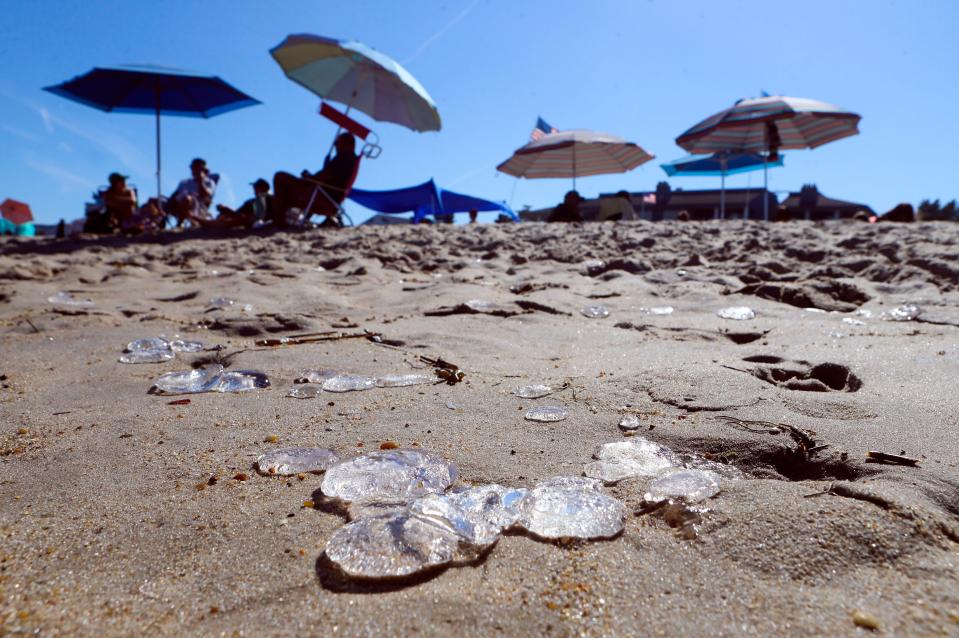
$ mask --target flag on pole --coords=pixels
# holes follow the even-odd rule
[[[553,127],[540,117],[538,117],[537,121],[530,135],[530,141],[535,141],[540,139],[546,135],[559,132],[557,128]]]

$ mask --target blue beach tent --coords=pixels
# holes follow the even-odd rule
[[[439,188],[432,179],[420,185],[388,191],[369,191],[353,188],[347,198],[367,208],[389,214],[414,213],[413,223],[418,223],[429,215],[449,215],[454,213],[467,212],[474,209],[478,211],[501,211],[518,223],[519,217],[504,203],[499,203],[446,190]]]

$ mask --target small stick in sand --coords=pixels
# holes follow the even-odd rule
[[[886,453],[879,451],[867,451],[866,456],[867,462],[872,462],[896,464],[917,467],[920,461],[919,459],[894,454]]]

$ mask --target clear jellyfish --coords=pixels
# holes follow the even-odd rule
[[[568,417],[568,411],[566,408],[557,406],[536,406],[528,410],[525,415],[526,420],[537,422],[556,422],[564,420]]]
[[[48,297],[48,302],[52,304],[58,305],[78,307],[90,307],[96,304],[90,299],[79,299],[74,297],[71,293],[61,291],[52,296]]]
[[[666,499],[678,499],[688,503],[693,503],[710,498],[720,491],[720,476],[712,471],[700,469],[684,469],[658,477],[651,482],[645,495],[645,501],[658,501]]]
[[[618,426],[622,431],[635,431],[641,427],[641,423],[637,415],[630,414],[626,415],[619,421]]]
[[[887,311],[882,312],[880,316],[881,320],[894,321],[911,321],[917,318],[922,314],[922,310],[917,304],[911,304],[902,305]]]
[[[287,476],[302,473],[316,473],[324,471],[340,460],[334,451],[324,448],[314,448],[297,447],[273,450],[260,456],[256,462],[258,471],[265,475],[278,475]]]
[[[300,399],[310,399],[314,398],[320,394],[321,388],[315,385],[307,385],[296,385],[289,390],[286,395],[288,397]]]
[[[127,364],[159,363],[175,359],[175,353],[171,350],[138,350],[133,352],[123,353],[119,358],[119,362]]]
[[[721,318],[733,320],[750,320],[755,318],[756,314],[754,310],[748,307],[730,307],[724,308],[718,311],[717,314]]]
[[[581,309],[581,314],[588,318],[607,318],[610,314],[609,310],[604,305],[595,305],[593,306],[588,306]]]
[[[610,538],[619,534],[624,527],[625,507],[622,502],[603,493],[594,486],[587,487],[577,481],[558,481],[554,480],[538,484],[520,504],[521,513],[517,523],[535,536],[546,539],[578,538],[583,539]],[[574,480],[579,477],[567,477]]]
[[[326,496],[346,501],[371,500],[390,501],[414,499],[427,494],[444,492],[456,478],[456,468],[439,457],[419,450],[380,450],[341,462],[327,470],[321,489]]]
[[[329,392],[338,392],[360,391],[369,390],[377,386],[374,378],[364,376],[345,374],[331,377],[322,382],[322,389]]]
[[[333,533],[326,546],[326,556],[347,575],[354,578],[377,579],[402,578],[452,562],[461,556],[461,537],[450,529],[423,518],[407,513],[361,518],[347,524]]]
[[[375,384],[378,387],[401,387],[417,385],[430,384],[437,382],[436,375],[420,373],[409,373],[407,374],[392,374],[376,377]]]
[[[583,471],[586,476],[600,480],[607,484],[614,484],[627,478],[644,477],[654,477],[671,468],[682,466],[681,460],[668,448],[641,437],[634,437],[627,440],[603,444],[594,453],[595,461],[586,464]]]
[[[540,398],[550,394],[554,391],[549,385],[541,384],[532,384],[517,388],[513,392],[513,394],[521,398],[532,399]]]
[[[338,375],[339,373],[334,370],[307,370],[303,375],[295,380],[295,383],[302,384],[310,383],[321,384],[325,381]]]
[[[197,369],[180,372],[172,372],[163,375],[153,384],[157,391],[164,394],[186,394],[212,391],[220,380],[220,376],[224,370],[222,365],[216,364],[209,364]]]

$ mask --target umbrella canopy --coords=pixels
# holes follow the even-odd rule
[[[344,104],[349,108],[356,108],[376,120],[395,123],[420,132],[441,130],[441,122],[437,107],[425,89],[409,72],[393,59],[356,41],[344,41],[308,34],[289,35],[281,44],[271,50],[271,54],[289,78],[322,98]]]
[[[518,222],[518,216],[505,204],[466,195],[439,188],[432,179],[420,185],[388,191],[366,191],[353,188],[347,197],[363,206],[382,213],[395,214],[414,212],[413,222],[418,222],[428,215],[446,215],[458,212],[466,212],[474,209],[478,211],[502,211]]]
[[[174,69],[150,66],[114,68],[96,68],[85,74],[58,85],[46,87],[45,90],[102,111],[152,114],[156,116],[157,192],[159,198],[161,190],[160,114],[207,118],[236,109],[259,104],[257,100],[236,89],[218,77],[198,75]]]
[[[783,149],[796,149],[815,148],[831,141],[858,134],[857,126],[861,116],[827,103],[811,99],[777,96],[741,99],[731,107],[700,122],[679,136],[675,142],[690,153],[711,153],[721,151],[756,152]]]
[[[708,153],[720,151],[767,152],[770,159],[776,157],[780,149],[798,149],[815,148],[832,141],[858,134],[858,126],[861,116],[831,104],[811,99],[779,96],[766,96],[758,98],[742,99],[731,107],[704,120],[676,138],[676,143],[691,153]],[[764,199],[764,218],[768,220],[768,199]]]
[[[775,160],[768,160],[758,153],[734,153],[726,152],[709,155],[692,155],[660,165],[669,176],[725,176],[763,169],[765,159],[768,167],[784,165],[781,155]]]
[[[782,156],[778,156],[775,160],[771,160],[767,157],[756,153],[742,153],[720,152],[708,156],[698,155],[693,155],[660,165],[669,176],[721,176],[720,218],[725,218],[725,179],[727,175],[742,173],[763,169],[773,166],[782,166],[783,162]]]
[[[585,130],[570,130],[545,135],[516,150],[510,158],[497,166],[498,170],[513,176],[531,179],[544,178],[573,178],[575,187],[575,178],[590,175],[624,173],[650,160],[654,157],[636,144],[610,134]]]
[[[15,224],[20,225],[33,221],[33,217],[32,212],[28,204],[8,198],[4,200],[0,206],[0,212],[3,218]]]

